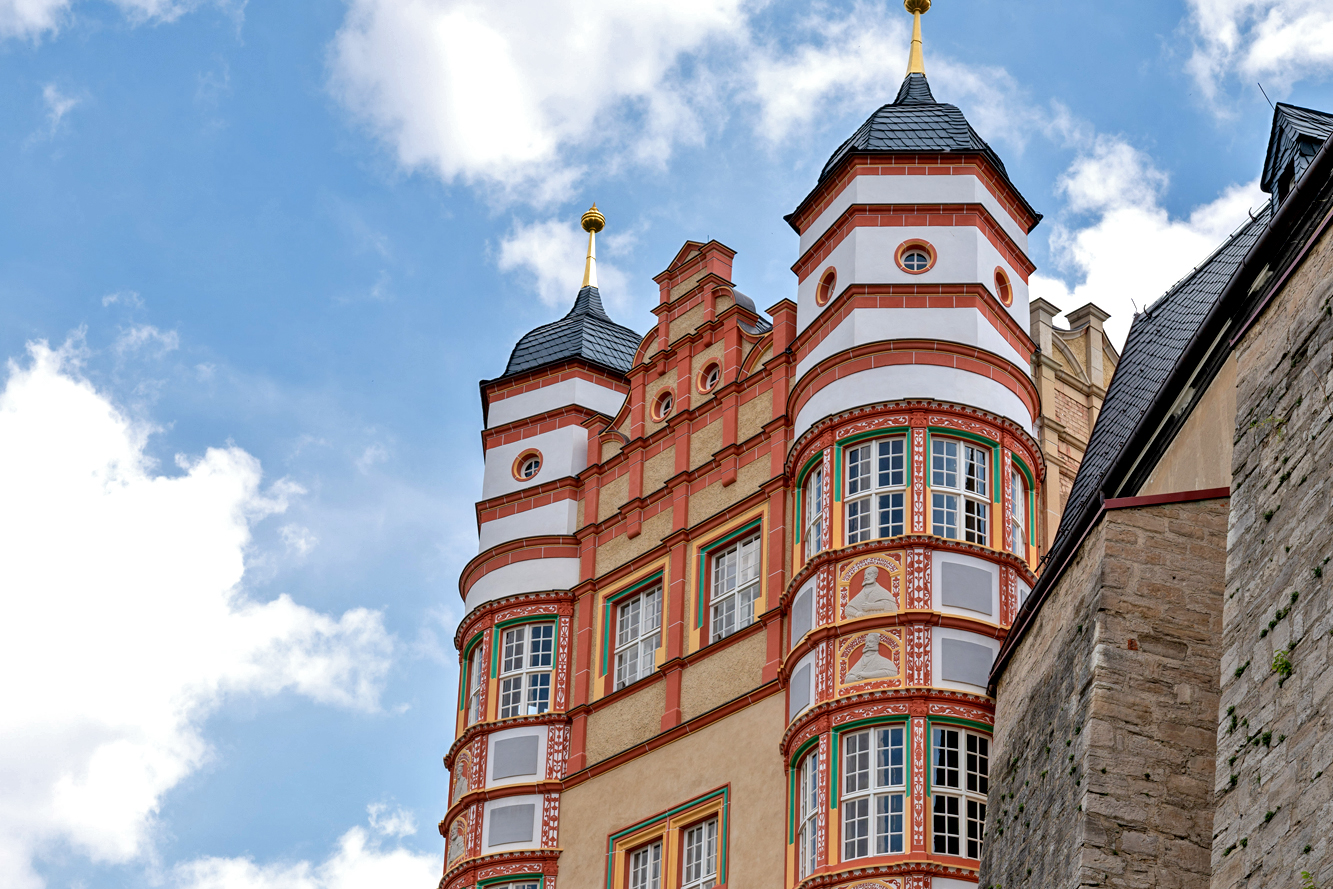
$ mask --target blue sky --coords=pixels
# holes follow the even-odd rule
[[[472,504],[480,490],[479,379],[498,375],[517,337],[568,309],[581,278],[578,216],[594,198],[609,220],[600,245],[602,290],[615,319],[646,331],[659,273],[685,239],[717,238],[738,251],[735,280],[762,308],[794,293],[795,236],[780,219],[807,193],[828,155],[902,80],[910,19],[896,3],[362,0],[291,3],[191,0],[0,0],[0,348],[9,362],[0,404],[0,579],[9,616],[0,629],[0,665],[12,679],[0,700],[0,806],[0,884],[13,887],[354,888],[438,880],[447,750],[457,692],[452,636],[461,615],[456,576],[477,546]],[[1318,0],[1201,0],[1107,4],[941,0],[924,19],[927,71],[938,100],[955,102],[1003,157],[1014,181],[1046,219],[1033,234],[1034,292],[1069,310],[1093,299],[1113,313],[1113,335],[1234,228],[1253,204],[1271,112],[1256,82],[1275,100],[1333,110],[1333,10]]]

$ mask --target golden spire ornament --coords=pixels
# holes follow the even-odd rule
[[[605,227],[605,217],[597,208],[595,202],[592,206],[581,218],[581,226],[589,235],[587,255],[585,265],[585,275],[582,283],[583,287],[597,287],[595,248],[595,235]]]
[[[907,71],[907,75],[916,74],[925,74],[924,61],[922,46],[921,15],[929,10],[931,6],[931,0],[904,0],[904,4],[907,11],[913,14],[914,18],[913,29]]]

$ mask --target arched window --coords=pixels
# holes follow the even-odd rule
[[[655,419],[662,421],[666,420],[672,413],[674,406],[674,399],[672,393],[668,391],[658,396],[654,406],[654,411]]]
[[[536,477],[540,471],[543,461],[541,452],[535,449],[529,449],[520,454],[513,464],[512,471],[514,478],[519,481],[528,481]]]
[[[698,388],[701,393],[705,393],[711,391],[717,386],[720,381],[720,366],[715,362],[708,365],[700,374],[698,382]]]

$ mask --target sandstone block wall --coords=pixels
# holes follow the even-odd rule
[[[1083,886],[1203,889],[1209,885],[1213,779],[1227,518],[1226,499],[1110,511],[1094,528],[1024,638],[999,687],[987,839],[981,874],[982,886],[1064,888]]]
[[[1312,872],[1317,887],[1333,886],[1333,592],[1333,429],[1333,304],[1333,236],[1325,235],[1237,348],[1237,424],[1232,467],[1232,510],[1224,616],[1225,652],[1221,663],[1222,695],[1217,741],[1215,837],[1212,845],[1213,887],[1302,886],[1301,872]]]

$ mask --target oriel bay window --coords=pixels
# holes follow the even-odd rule
[[[1015,468],[1011,473],[1011,489],[1012,493],[1010,539],[1010,551],[1022,558],[1026,558],[1027,519],[1028,501],[1026,485],[1022,473]]]
[[[932,533],[938,536],[983,545],[987,545],[990,507],[989,490],[989,467],[990,449],[980,445],[954,439],[931,436]]]
[[[841,736],[843,766],[841,788],[843,861],[876,855],[899,854],[905,850],[905,813],[906,771],[905,727],[900,725],[878,727]]]
[[[483,658],[482,645],[478,643],[473,646],[468,665],[468,693],[466,723],[470,726],[481,719],[482,692],[486,673]]]
[[[756,533],[712,553],[712,585],[710,597],[710,639],[715,642],[753,623],[755,605],[760,591],[760,535]]]
[[[932,779],[933,851],[937,854],[954,855],[975,859],[980,859],[983,840],[988,788],[989,738],[957,728],[936,726],[932,732]]]
[[[499,718],[544,714],[550,707],[551,678],[554,656],[554,623],[532,623],[504,630],[501,656]]]
[[[654,672],[656,652],[660,643],[662,600],[661,587],[657,586],[640,594],[622,600],[616,604],[616,636],[614,685],[617,691]]]
[[[809,475],[806,481],[804,497],[804,507],[805,517],[803,529],[805,537],[805,555],[807,559],[819,552],[822,546],[824,481],[822,467],[816,467]]]
[[[905,533],[905,508],[907,479],[904,438],[896,437],[866,443],[845,449],[846,475],[845,501],[848,544],[879,538],[899,536]]]

